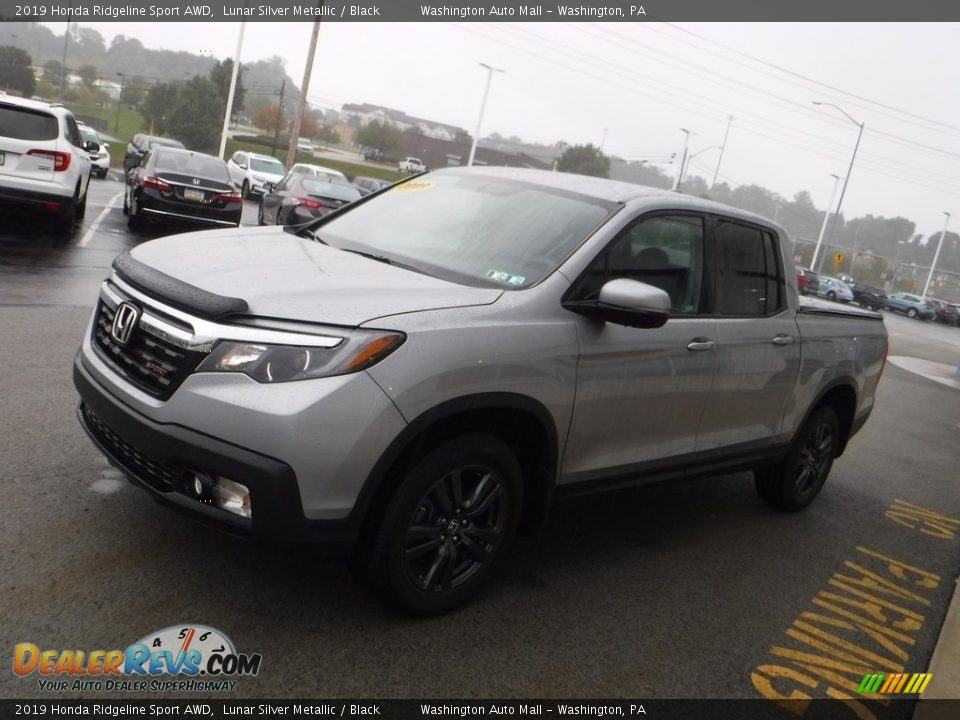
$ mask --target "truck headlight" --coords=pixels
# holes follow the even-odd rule
[[[403,343],[406,335],[397,332],[354,330],[343,334],[343,341],[334,347],[314,347],[264,344],[230,341],[221,341],[199,367],[197,372],[237,372],[242,373],[261,383],[283,382],[341,375],[363,370],[383,360]]]

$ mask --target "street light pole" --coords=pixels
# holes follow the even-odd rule
[[[928,290],[931,283],[934,271],[941,251],[951,214],[944,211],[945,221],[933,260],[924,288],[922,295],[922,299],[926,299]]]
[[[476,128],[470,150],[467,166],[471,167],[473,164],[486,105],[492,79],[494,72],[504,73],[506,71],[482,62],[478,64],[487,69],[488,73],[485,88],[477,122]]]
[[[680,183],[682,184],[685,180],[686,175],[690,164],[695,157],[701,154],[710,150],[717,149],[721,148],[721,146],[709,146],[711,147],[704,148],[696,152],[690,154],[685,165],[681,171],[681,176]]]
[[[118,98],[118,104],[116,117],[115,124],[115,133],[118,133],[120,115],[121,111],[122,103],[122,96],[124,88],[125,76],[123,72],[117,72],[117,74],[121,79],[121,84],[119,93]]]
[[[712,189],[716,184],[718,175],[729,133],[732,122],[734,118],[733,116],[728,116],[728,120],[723,141],[721,147],[720,155],[718,159],[715,171],[710,188]]]
[[[678,190],[682,181],[682,175],[686,162],[689,138],[694,133],[684,128],[679,128],[685,135],[684,141],[681,154],[681,162],[672,188],[673,192]]]
[[[850,162],[837,205],[836,211],[837,219],[839,219],[840,211],[859,146],[865,125],[863,122],[858,122],[844,110],[835,104],[817,101],[813,101],[813,105],[825,105],[830,106],[838,110],[852,122],[859,127],[859,131],[857,139]],[[827,237],[827,243],[829,246],[836,224],[836,220],[830,227]]]
[[[837,174],[830,174],[835,180],[829,201],[826,210],[823,222],[821,227],[810,266],[811,270],[816,271],[817,263],[818,258],[827,224],[831,213],[831,209],[840,178]]]
[[[229,122],[234,99],[240,63],[241,54],[246,22],[241,22],[236,49],[232,65],[232,71],[221,136],[218,157],[223,160],[224,156],[229,128]]]

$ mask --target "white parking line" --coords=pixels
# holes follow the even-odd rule
[[[100,212],[84,234],[78,243],[78,247],[85,247],[93,236],[101,223],[108,213],[114,208],[117,201],[123,196],[124,192],[122,191],[111,198],[105,207]]]

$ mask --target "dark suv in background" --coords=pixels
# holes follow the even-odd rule
[[[855,302],[862,307],[874,310],[887,309],[887,297],[884,291],[876,287],[860,282],[853,282],[848,284],[853,294]]]

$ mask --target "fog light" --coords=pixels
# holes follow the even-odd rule
[[[252,514],[251,502],[248,488],[244,485],[218,475],[212,488],[213,500],[215,506],[242,517],[251,518]]]
[[[185,478],[185,491],[193,495],[196,500],[203,500],[209,498],[209,491],[213,484],[212,478],[204,473],[193,471]]]

